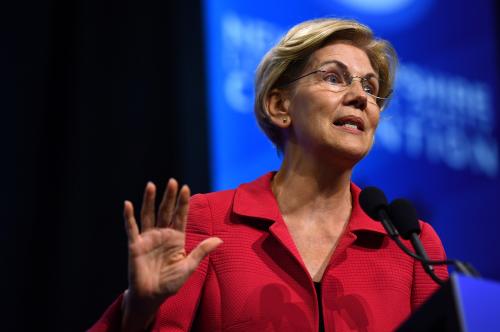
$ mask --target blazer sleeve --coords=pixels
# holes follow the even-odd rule
[[[411,303],[412,312],[420,307],[440,286],[434,281],[427,274],[419,261],[414,260],[414,274],[412,290]],[[440,239],[432,226],[424,222],[420,222],[421,230],[420,239],[428,255],[429,259],[434,260],[446,260],[446,254]],[[435,272],[440,279],[447,280],[448,278],[448,270],[446,265],[438,265],[433,267]]]
[[[177,294],[167,299],[160,307],[158,311],[151,331],[157,332],[172,331],[188,331],[192,324],[200,298],[208,269],[208,262],[209,258],[205,258],[181,288]],[[211,236],[212,232],[212,223],[211,212],[205,195],[196,195],[191,198],[186,229],[186,251],[189,253],[201,241]],[[88,330],[92,332],[114,332],[120,330],[121,316],[121,309],[123,294],[115,300],[115,301],[104,313],[100,319]]]

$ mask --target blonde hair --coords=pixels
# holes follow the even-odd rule
[[[338,40],[346,41],[365,51],[374,69],[379,74],[380,88],[379,97],[390,97],[395,77],[395,70],[398,61],[395,50],[388,41],[374,38],[373,34],[370,28],[356,21],[330,18],[305,21],[291,28],[287,33],[263,58],[257,69],[255,80],[255,95],[254,112],[260,127],[281,153],[284,148],[284,143],[281,130],[271,122],[267,105],[267,99],[272,89],[277,88],[298,77],[306,65],[311,54],[318,49],[333,41]]]

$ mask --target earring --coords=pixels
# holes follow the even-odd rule
[[[283,123],[286,123],[287,122],[287,118],[285,117],[282,119]]]

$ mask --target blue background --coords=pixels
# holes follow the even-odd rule
[[[370,26],[377,36],[389,40],[395,46],[401,62],[396,83],[395,97],[383,114],[373,150],[355,169],[353,180],[360,186],[373,185],[382,188],[390,200],[404,196],[414,202],[421,218],[432,224],[440,236],[450,258],[457,258],[471,262],[485,277],[500,280],[500,245],[496,235],[500,233],[498,213],[499,159],[498,155],[499,117],[494,97],[497,93],[497,65],[493,3],[489,1],[414,0],[354,1],[341,0],[281,1],[234,1],[206,0],[204,7],[209,97],[212,190],[232,188],[243,182],[249,181],[270,170],[278,169],[280,161],[274,148],[257,126],[253,113],[253,83],[255,70],[262,57],[290,27],[306,19],[329,16],[356,19]]]

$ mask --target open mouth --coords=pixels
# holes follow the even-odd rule
[[[350,116],[348,117],[344,117],[337,120],[334,123],[335,126],[349,128],[347,129],[352,129],[362,131],[364,131],[364,128],[362,120],[356,117],[352,117]]]

